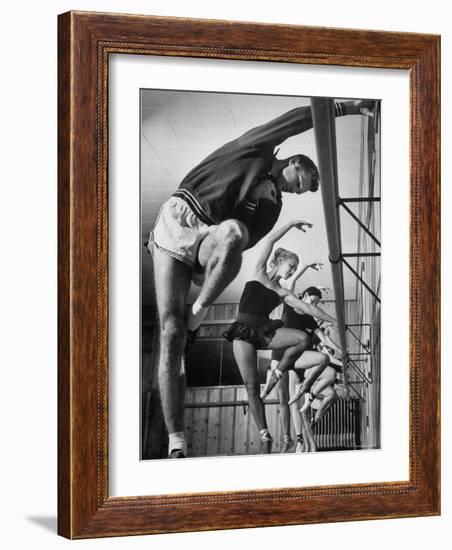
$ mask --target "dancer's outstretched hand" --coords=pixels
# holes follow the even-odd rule
[[[306,267],[311,268],[317,271],[319,271],[323,269],[323,263],[316,262],[314,263],[306,265],[308,266]],[[319,286],[318,288],[320,288]]]
[[[321,286],[317,286],[318,289],[326,293],[327,294],[332,292],[332,291],[329,287]],[[324,265],[322,264],[321,264],[322,266]]]
[[[314,227],[313,226],[313,224],[302,220],[295,220],[292,222],[292,226],[304,232],[306,232],[306,231],[305,227],[310,228]]]

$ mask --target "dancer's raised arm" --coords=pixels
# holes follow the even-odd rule
[[[321,270],[324,264],[316,262],[303,266],[301,259],[300,261],[299,267],[295,273],[290,279],[289,283],[286,288],[292,292],[294,292],[295,286],[298,280],[307,270],[311,268],[317,271]]]
[[[255,272],[266,272],[267,268],[267,264],[275,244],[278,241],[291,229],[295,227],[300,230],[304,232],[306,231],[305,227],[312,227],[311,223],[301,220],[295,220],[286,224],[280,228],[269,235],[265,242],[265,245],[262,250],[256,263]]]

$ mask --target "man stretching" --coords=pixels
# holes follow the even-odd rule
[[[319,185],[319,172],[312,160],[301,154],[284,159],[275,158],[275,147],[290,137],[311,129],[313,125],[310,107],[299,107],[249,131],[218,149],[189,172],[173,195],[163,204],[149,240],[149,249],[153,252],[155,285],[160,333],[159,382],[163,412],[169,439],[169,458],[185,458],[186,446],[183,429],[185,377],[182,361],[184,350],[193,343],[196,332],[205,317],[209,307],[240,271],[242,251],[252,247],[272,229],[278,218],[282,207],[282,192],[301,194],[308,191],[315,192]],[[367,101],[335,102],[336,116],[359,114],[374,103]],[[186,298],[192,280],[202,287],[187,316],[185,313]]]

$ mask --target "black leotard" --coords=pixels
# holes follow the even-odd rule
[[[245,316],[254,316],[261,321],[268,318],[270,312],[278,306],[280,302],[280,298],[277,293],[260,282],[256,280],[246,282],[240,301],[238,311],[239,312],[237,320],[238,321]]]
[[[262,349],[268,346],[273,338],[276,331],[283,324],[281,320],[273,320],[269,319],[270,312],[278,306],[280,302],[280,298],[277,292],[267,287],[257,280],[247,281],[240,300],[237,319],[222,336],[231,341],[236,339],[246,341],[251,343],[258,349]]]
[[[284,304],[282,315],[282,320],[284,324],[284,327],[291,328],[303,331],[307,333],[311,336],[311,342],[314,338],[313,344],[316,343],[315,330],[319,329],[319,326],[315,320],[311,315],[307,314],[301,314],[297,313],[294,309],[286,304]]]

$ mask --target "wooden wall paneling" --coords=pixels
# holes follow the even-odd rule
[[[220,407],[210,408],[209,415],[207,443],[207,450],[206,452],[207,456],[213,456],[218,454],[220,446]],[[211,403],[219,402],[221,398],[221,389],[217,388],[211,388],[209,399]]]
[[[247,438],[247,415],[245,414],[246,410],[242,405],[236,407],[235,441],[234,450],[235,448],[235,454],[243,455],[247,455],[247,449],[248,445]],[[236,393],[236,398],[238,402],[244,401],[248,400],[246,389],[244,388],[237,388]]]
[[[192,456],[193,450],[193,428],[194,408],[190,407],[186,407],[184,414],[184,425],[187,449],[188,456]],[[192,388],[187,388],[185,394],[185,404],[191,404],[195,403],[195,392]]]
[[[234,445],[234,412],[233,407],[222,407],[221,426],[221,440],[220,444],[221,454],[225,455],[229,455],[233,453]],[[233,401],[235,397],[235,388],[224,387],[222,390],[222,401]]]

